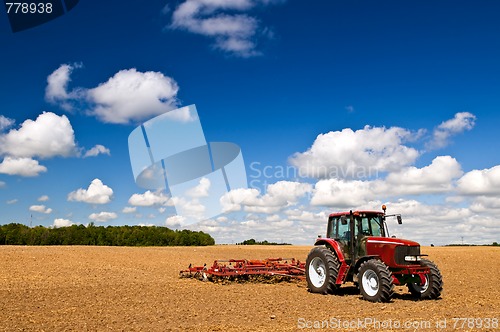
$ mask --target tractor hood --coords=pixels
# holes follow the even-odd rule
[[[367,240],[367,244],[382,245],[391,245],[412,246],[419,246],[419,243],[409,240],[397,238],[382,237],[378,237],[370,236]]]
[[[420,255],[420,248],[419,243],[412,241],[403,239],[382,237],[366,237],[366,254],[380,257],[383,262],[390,267],[397,268],[406,265],[405,256],[410,255]]]

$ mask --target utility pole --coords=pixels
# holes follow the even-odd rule
[[[463,236],[461,237],[462,241],[462,246],[464,243],[464,237]]]

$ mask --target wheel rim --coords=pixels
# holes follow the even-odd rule
[[[363,289],[368,296],[375,296],[377,293],[379,289],[379,279],[376,273],[372,270],[368,270],[363,273],[362,280]]]
[[[322,259],[318,257],[314,257],[311,261],[308,269],[309,279],[313,286],[317,288],[321,288],[324,284],[326,279],[326,266]]]
[[[414,289],[418,292],[423,293],[428,289],[429,285],[429,279],[428,275],[425,275],[425,283],[422,285],[415,283],[413,283],[413,285]]]

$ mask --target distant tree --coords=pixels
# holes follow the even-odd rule
[[[287,243],[283,243],[269,242],[267,240],[261,241],[256,241],[256,240],[252,238],[236,244],[241,245],[291,245]]]
[[[122,226],[96,226],[92,222],[86,227],[83,225],[73,225],[68,227],[54,228],[49,228],[41,226],[30,228],[24,225],[15,223],[4,225],[0,225],[0,245],[88,245],[111,246],[201,246],[215,245],[215,241],[209,234],[199,231],[192,231],[188,230],[174,231],[166,227]]]

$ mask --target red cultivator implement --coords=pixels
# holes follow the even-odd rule
[[[282,277],[288,279],[290,278],[305,279],[305,264],[293,258],[270,258],[263,260],[248,260],[244,259],[238,260],[233,259],[227,260],[215,260],[211,267],[203,266],[196,266],[194,267],[190,265],[188,269],[180,271],[180,276],[196,278],[203,280],[224,279],[229,280],[248,279],[252,277],[259,276]]]

